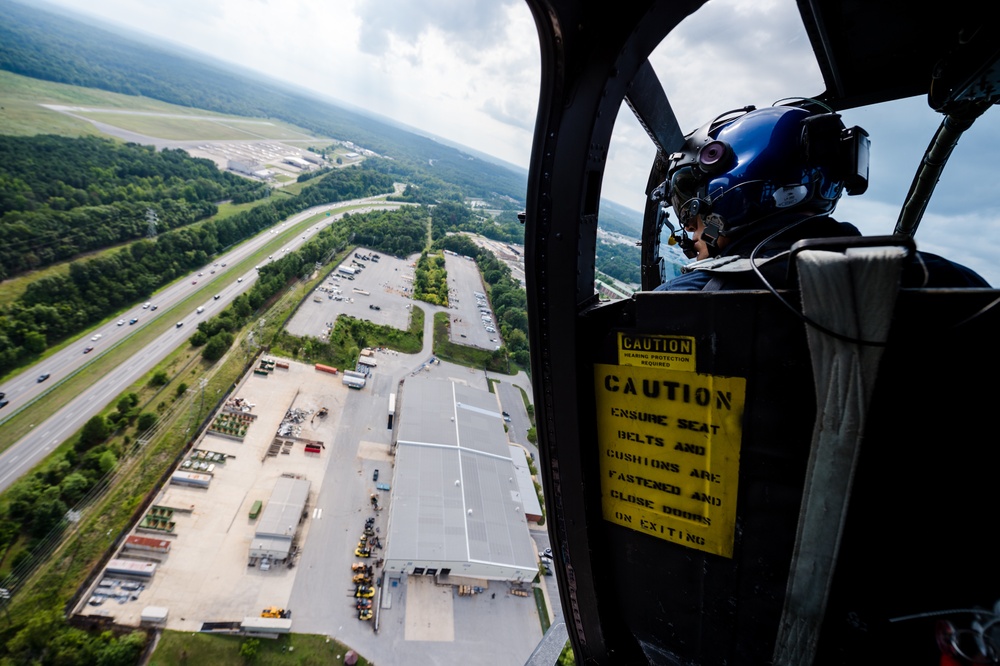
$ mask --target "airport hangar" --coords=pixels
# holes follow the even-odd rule
[[[400,413],[395,445],[395,459],[384,567],[386,576],[415,575],[435,576],[438,582],[447,583],[450,576],[500,581],[527,582],[538,576],[538,561],[534,543],[529,533],[522,494],[536,495],[529,476],[527,489],[522,486],[524,475],[517,475],[496,395],[453,381],[410,376],[401,392]]]

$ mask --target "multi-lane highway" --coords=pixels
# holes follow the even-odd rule
[[[297,248],[326,225],[342,216],[340,212],[307,227],[306,220],[332,210],[357,210],[357,206],[368,204],[372,207],[397,206],[373,197],[314,207],[302,212],[218,257],[209,265],[159,292],[149,300],[149,306],[138,304],[115,319],[84,334],[77,341],[0,385],[9,403],[0,414],[0,425],[20,409],[36,400],[45,400],[48,392],[61,381],[80,371],[89,363],[142,328],[168,317],[171,326],[118,367],[95,380],[93,384],[0,454],[0,491],[4,490],[75,432],[90,418],[104,408],[124,390],[152,368],[193,334],[198,322],[218,314],[239,294],[250,288],[257,276],[255,268],[237,272],[235,266],[265,248],[272,249],[271,255],[256,264],[261,265]],[[180,305],[196,293],[204,293],[204,300],[179,310]],[[277,236],[289,229],[297,230],[286,243],[278,244]]]

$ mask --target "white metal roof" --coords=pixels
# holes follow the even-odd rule
[[[387,559],[421,562],[467,562],[537,571],[533,544],[529,534],[503,420],[496,396],[453,381],[414,377],[408,378],[403,388],[392,496],[392,517],[387,545]]]

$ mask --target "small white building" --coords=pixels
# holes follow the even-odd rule
[[[293,156],[287,156],[283,158],[284,162],[293,166],[303,169],[307,169],[311,166],[309,162],[299,157]]]

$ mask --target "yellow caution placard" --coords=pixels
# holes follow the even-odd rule
[[[622,365],[665,369],[695,371],[695,338],[690,336],[673,336],[642,334],[634,334],[618,332],[618,363]]]
[[[606,520],[683,546],[732,558],[734,537],[740,451],[746,379],[622,365],[595,364],[595,382],[599,451],[601,459],[603,516]]]

